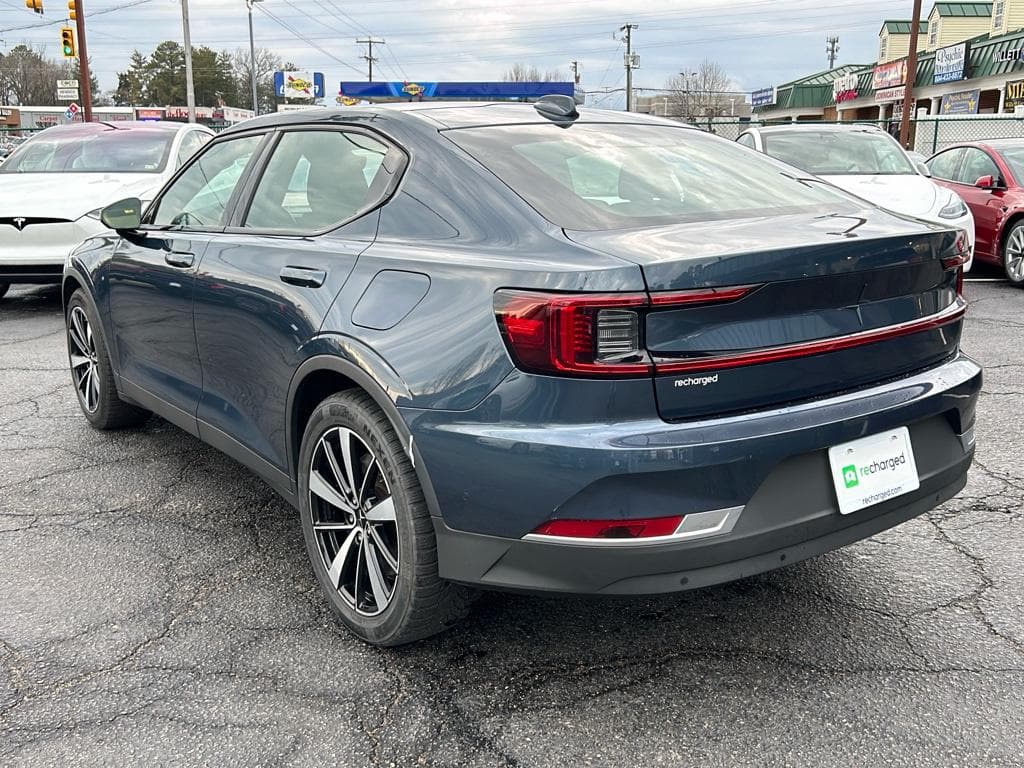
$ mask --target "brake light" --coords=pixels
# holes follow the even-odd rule
[[[668,536],[676,532],[685,516],[671,516],[645,519],[612,520],[554,519],[546,522],[536,528],[533,533],[539,535],[573,538],[608,539],[635,539]]]
[[[649,301],[646,294],[559,294],[501,289],[494,295],[495,312],[502,335],[518,367],[524,370],[540,373],[589,376],[602,375],[625,376],[647,376],[653,372],[652,362],[641,344],[639,308],[648,307]]]

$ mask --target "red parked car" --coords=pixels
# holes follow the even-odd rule
[[[934,155],[926,162],[936,182],[957,192],[973,213],[976,229],[975,258],[983,262],[1002,266],[1008,279],[1015,285],[1024,287],[1024,139],[998,139],[982,142],[957,144]]]

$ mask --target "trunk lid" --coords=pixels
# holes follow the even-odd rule
[[[715,222],[715,226],[688,224],[610,232],[567,232],[573,241],[640,265],[654,304],[643,320],[643,344],[656,363],[655,387],[660,415],[667,420],[687,419],[792,402],[877,383],[938,363],[957,351],[963,302],[958,296],[956,270],[946,268],[942,261],[958,254],[957,232],[867,209],[856,215],[794,215]],[[708,291],[749,285],[746,292]]]

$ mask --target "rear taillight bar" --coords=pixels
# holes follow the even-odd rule
[[[653,375],[708,371],[769,363],[795,358],[840,351],[934,329],[961,320],[967,305],[960,296],[947,308],[935,314],[903,323],[841,336],[743,352],[682,359],[655,359],[642,347],[640,309],[686,307],[739,300],[757,289],[758,284],[723,288],[650,293],[563,294],[502,289],[495,293],[494,304],[499,329],[513,359],[519,369],[534,373],[588,377],[641,377]],[[945,269],[961,269],[966,253],[942,261]]]

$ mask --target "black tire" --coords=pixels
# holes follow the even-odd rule
[[[1004,239],[1002,250],[1002,259],[1005,275],[1011,284],[1018,287],[1024,287],[1024,219],[1015,223],[1007,233]]]
[[[4,282],[0,282],[0,300],[7,293],[10,287],[10,283]]]
[[[72,381],[83,414],[95,429],[109,430],[136,426],[146,421],[151,416],[149,412],[121,400],[118,395],[101,325],[85,299],[84,292],[80,289],[73,293],[66,310],[66,333]],[[85,335],[80,320],[84,317],[88,324]]]
[[[437,548],[431,519],[417,476],[387,416],[365,392],[354,388],[325,398],[312,413],[303,436],[298,465],[299,504],[307,551],[315,574],[335,616],[358,637],[377,646],[398,646],[442,632],[468,614],[475,591],[439,578]],[[389,515],[374,522],[370,515],[387,506]],[[342,498],[346,488],[358,488],[354,496]],[[370,574],[371,559],[375,566],[376,584]],[[310,492],[311,478],[315,479],[317,493]],[[335,504],[325,500],[334,493]]]

